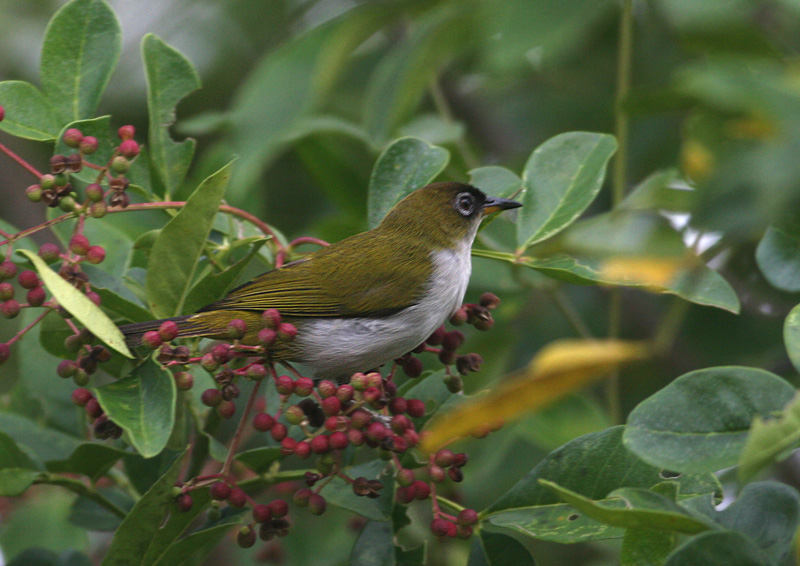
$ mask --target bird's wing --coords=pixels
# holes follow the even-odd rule
[[[400,311],[418,302],[424,289],[429,273],[425,272],[420,283],[419,270],[430,269],[423,257],[421,262],[414,259],[416,255],[407,253],[403,250],[378,245],[374,237],[366,238],[367,233],[355,236],[312,254],[307,258],[263,274],[234,290],[224,298],[203,308],[200,312],[216,310],[245,310],[262,311],[273,307],[286,316],[303,317],[386,316]]]

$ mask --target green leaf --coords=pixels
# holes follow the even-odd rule
[[[40,474],[43,467],[41,463],[36,461],[17,445],[13,438],[0,430],[0,497],[15,497],[21,495],[33,482]]]
[[[506,565],[525,566],[534,566],[535,562],[527,549],[516,540],[506,534],[491,532],[481,529],[474,538],[469,557],[468,566],[502,566]]]
[[[60,305],[68,311],[83,324],[98,338],[110,347],[128,358],[134,358],[125,344],[123,335],[116,326],[103,311],[82,293],[50,269],[45,262],[34,253],[28,250],[16,250],[30,260],[46,286]]]
[[[753,419],[752,425],[744,446],[740,454],[738,475],[741,481],[746,481],[754,476],[765,467],[775,461],[784,459],[789,456],[790,452],[800,445],[800,396],[796,395],[794,399],[779,413],[770,415],[767,419],[757,416]]]
[[[113,277],[102,271],[91,266],[84,266],[83,269],[92,282],[92,288],[100,297],[104,308],[132,322],[141,322],[151,320],[153,317],[148,310],[141,305],[138,298],[123,282],[120,278]]]
[[[3,102],[5,110],[5,117],[0,123],[0,129],[14,136],[39,141],[49,141],[57,138],[60,127],[60,123],[56,116],[54,108],[47,97],[37,88],[32,84],[22,81],[2,81],[0,85],[0,98]]]
[[[242,516],[236,515],[233,520],[211,527],[196,531],[182,539],[171,544],[155,564],[155,566],[181,566],[187,564],[195,564],[201,562],[208,557],[212,549],[216,547],[231,530],[232,524],[240,522]]]
[[[800,373],[800,303],[790,311],[785,320],[783,330],[784,343],[789,357],[796,370]]]
[[[158,319],[173,316],[181,313],[192,283],[195,272],[231,174],[232,162],[204,180],[191,195],[186,204],[167,224],[160,232],[149,254],[146,285],[149,307]]]
[[[756,260],[762,274],[775,288],[788,292],[800,292],[800,221],[792,223],[773,225],[768,227],[756,250]]]
[[[648,489],[664,482],[667,475],[660,469],[647,464],[628,451],[622,444],[623,427],[614,427],[595,433],[589,434],[574,440],[547,455],[537,466],[484,512],[485,517],[492,525],[509,528],[530,537],[557,542],[569,543],[624,536],[623,529],[603,524],[575,511],[571,506],[561,502],[554,492],[540,484],[541,479],[557,482],[561,486],[592,500],[603,500],[616,490],[624,487]],[[722,488],[712,474],[683,474],[668,482],[678,484],[681,501],[689,501],[704,494],[715,493]]]
[[[675,168],[654,172],[633,189],[618,206],[619,209],[634,210],[663,210],[673,212],[691,212],[695,195],[695,191],[688,188],[674,188],[670,186],[678,180],[678,172]]]
[[[117,62],[121,47],[121,30],[115,14],[103,0],[71,0],[54,15],[47,28],[42,49],[40,72],[43,90],[55,108],[63,122],[78,120],[91,117],[94,113]]]
[[[163,189],[167,201],[183,181],[191,164],[195,148],[195,140],[189,139],[176,143],[170,136],[169,129],[175,121],[175,109],[178,103],[201,86],[199,78],[193,66],[181,53],[153,34],[146,34],[142,40],[141,48],[147,82],[147,96],[149,116],[149,149],[153,175]]]
[[[193,506],[190,511],[183,513],[176,512],[172,491],[182,465],[185,452],[177,457],[165,473],[139,500],[117,530],[101,566],[150,566],[155,565],[184,531],[204,510],[210,500],[208,489],[197,489],[192,491]]]
[[[702,533],[689,539],[681,545],[671,554],[664,566],[776,566],[761,550],[756,543],[740,533],[734,532],[714,532]]]
[[[620,566],[662,566],[675,545],[676,536],[672,533],[646,529],[627,529],[623,541],[620,556]]]
[[[378,145],[383,144],[414,111],[442,65],[462,47],[468,21],[464,10],[454,10],[452,5],[418,18],[406,39],[392,48],[379,63],[370,79],[363,103],[363,122],[365,128]]]
[[[252,470],[257,473],[264,473],[268,471],[274,462],[278,461],[282,456],[280,447],[261,447],[238,453],[235,457],[236,460],[241,462]]]
[[[69,520],[70,524],[92,531],[114,532],[119,526],[123,519],[106,508],[102,506],[95,500],[80,496],[74,500],[70,510]],[[127,514],[134,506],[135,502],[129,495],[117,488],[109,488],[95,487],[96,491],[102,496]]]
[[[186,312],[195,312],[204,306],[219,299],[230,289],[234,282],[257,254],[267,239],[261,239],[252,246],[246,257],[240,260],[219,273],[212,273],[197,282],[191,289],[187,295],[183,309]]]
[[[691,516],[675,502],[661,494],[644,489],[626,488],[615,490],[604,501],[594,501],[562,487],[556,483],[540,479],[539,482],[557,493],[562,500],[596,520],[608,525],[629,529],[638,529],[643,528],[687,534],[692,534],[708,530],[710,525]]]
[[[605,429],[612,426],[609,417],[600,404],[589,395],[577,394],[571,394],[532,414],[526,421],[527,426],[522,427],[522,434],[541,447],[547,450],[553,450],[580,436]]]
[[[82,474],[87,476],[94,482],[104,475],[111,467],[127,453],[107,445],[92,443],[83,443],[78,446],[72,454],[66,460],[55,460],[47,462],[47,469],[52,472],[61,473]]]
[[[393,494],[391,489],[383,489],[380,493],[380,497],[374,499],[365,497],[353,497],[353,486],[341,478],[337,477],[326,486],[325,496],[329,503],[338,507],[349,510],[369,519],[379,521],[388,521],[391,517]],[[385,467],[385,463],[377,459],[353,467],[347,472],[351,478],[362,477],[369,479],[378,479]]]
[[[710,368],[687,373],[639,404],[629,416],[624,438],[624,444],[646,462],[678,472],[711,472],[735,465],[739,459],[755,415],[766,416],[782,409],[793,397],[794,389],[780,377],[760,369],[730,366]]]
[[[73,153],[74,149],[67,146],[63,138],[65,131],[70,128],[77,128],[86,136],[95,136],[98,141],[98,150],[93,154],[84,156],[84,159],[97,165],[103,166],[107,164],[119,142],[112,139],[111,122],[111,117],[107,115],[101,117],[70,122],[61,129],[56,138],[54,154],[67,155]],[[96,182],[98,171],[91,168],[85,167],[78,173],[72,173],[70,177],[76,177],[87,184]],[[87,234],[91,241],[95,241],[91,234]]]
[[[384,521],[369,521],[359,535],[353,547],[349,562],[350,566],[394,565],[393,556],[394,543],[391,523]]]
[[[521,178],[513,172],[503,167],[497,166],[486,166],[471,170],[469,173],[470,177],[470,183],[483,191],[489,195],[504,198],[510,198],[523,190],[524,184]]]
[[[789,551],[800,521],[800,497],[794,488],[777,482],[758,482],[745,486],[738,498],[733,503],[713,517],[718,523],[727,529],[745,534],[761,548],[775,564],[781,564]]]
[[[172,373],[149,360],[139,367],[133,374],[115,382],[93,389],[102,407],[110,419],[123,428],[128,434],[131,444],[146,458],[157,456],[166,446],[174,424],[176,396],[176,389]]]
[[[424,141],[416,138],[401,138],[389,145],[379,157],[373,169],[369,184],[368,203],[368,223],[370,228],[377,226],[389,210],[400,200],[415,190],[426,185],[442,172],[448,163],[450,154],[446,149],[431,145]]]
[[[527,189],[522,200],[523,206],[519,213],[517,223],[517,247],[524,250],[535,243],[551,237],[576,220],[594,199],[602,187],[607,162],[617,149],[617,142],[612,135],[584,132],[571,132],[556,136],[545,142],[533,152],[525,166],[523,177]]]
[[[17,445],[28,449],[39,462],[47,462],[66,459],[81,444],[79,439],[50,428],[44,428],[28,418],[11,413],[0,413],[0,430],[12,438]]]

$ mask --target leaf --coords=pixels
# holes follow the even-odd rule
[[[600,523],[562,503],[554,492],[539,483],[540,479],[556,482],[561,486],[592,500],[603,500],[615,490],[624,487],[650,489],[670,478],[666,483],[677,484],[680,502],[687,502],[707,494],[721,493],[721,487],[713,474],[671,474],[667,476],[664,471],[643,462],[622,445],[623,427],[619,426],[578,438],[550,453],[532,470],[513,487],[482,513],[491,525],[509,528],[530,537],[564,543],[620,537],[625,533],[622,529]]]
[[[415,190],[428,184],[443,171],[449,160],[449,152],[444,148],[433,146],[422,140],[415,138],[400,138],[389,145],[379,157],[373,169],[369,184],[368,203],[368,223],[370,228],[377,226],[389,210],[404,197]]]
[[[202,254],[216,214],[230,179],[232,162],[204,180],[190,196],[185,206],[166,225],[159,234],[149,254],[146,284],[149,307],[158,319],[181,314],[185,302],[193,281],[193,277]]]
[[[613,491],[604,502],[597,502],[564,488],[553,482],[539,479],[540,483],[556,492],[561,499],[592,518],[606,524],[627,529],[634,528],[638,529],[643,528],[687,534],[702,532],[709,529],[709,525],[691,516],[675,502],[660,494],[645,489],[625,488]]]
[[[394,545],[392,528],[390,523],[386,521],[369,521],[362,530],[353,546],[352,552],[350,556],[350,566],[367,566],[393,564],[392,556]]]
[[[503,167],[497,166],[486,166],[471,170],[469,173],[470,177],[470,183],[490,195],[503,198],[510,198],[523,190],[524,186],[522,179],[513,172]]]
[[[0,129],[11,135],[37,141],[49,141],[55,139],[58,135],[60,124],[53,107],[49,100],[40,90],[30,83],[22,81],[2,81],[0,85],[0,99],[3,103],[6,112],[4,118],[0,123]]]
[[[210,500],[207,488],[192,490],[193,505],[191,511],[180,513],[176,512],[172,491],[183,461],[185,451],[176,457],[173,463],[164,474],[138,501],[117,530],[101,566],[153,566],[166,553],[170,545],[174,543],[185,529],[203,512]]]
[[[800,292],[800,220],[791,224],[773,225],[768,227],[756,250],[756,261],[761,272],[771,285],[783,291],[790,292]]]
[[[106,445],[87,442],[80,444],[68,458],[63,460],[55,460],[47,462],[47,469],[52,472],[60,473],[81,474],[88,476],[94,482],[104,475],[111,467],[125,455],[125,451]]]
[[[739,458],[738,478],[743,482],[749,480],[765,467],[775,461],[786,459],[791,451],[800,446],[800,397],[796,394],[793,400],[780,413],[770,415],[767,419],[757,416],[753,419],[751,428]]]
[[[102,310],[77,289],[50,269],[44,261],[31,251],[21,249],[16,251],[31,261],[48,289],[61,306],[68,311],[85,326],[99,339],[116,351],[129,358],[133,357],[126,345],[122,334],[117,327]]]
[[[687,373],[639,404],[629,416],[624,439],[625,445],[647,463],[680,472],[710,472],[736,465],[743,450],[754,416],[765,416],[782,409],[793,397],[794,389],[785,381],[772,373],[759,369],[731,366],[710,368]]]
[[[337,476],[326,487],[325,496],[329,503],[358,514],[371,520],[386,521],[391,518],[391,514],[393,495],[392,489],[384,488],[380,493],[380,497],[374,499],[366,497],[353,497],[353,486]],[[363,477],[370,479],[378,479],[385,467],[385,463],[377,459],[355,466],[347,471],[350,478]]]
[[[63,136],[67,129],[75,128],[81,131],[84,136],[95,136],[98,141],[98,150],[93,154],[84,156],[85,160],[98,165],[105,166],[113,154],[116,147],[119,143],[112,138],[111,125],[111,117],[107,115],[101,117],[70,122],[63,127],[57,134],[54,154],[68,155],[76,151],[65,144]],[[79,173],[71,173],[70,177],[76,177],[87,184],[96,182],[98,174],[97,170],[85,166]],[[96,241],[91,234],[86,233],[92,242]],[[109,228],[106,224],[105,229]]]
[[[261,447],[238,453],[233,459],[241,462],[252,470],[257,473],[267,473],[274,462],[282,458],[281,449],[278,447]]]
[[[535,411],[576,390],[621,364],[646,357],[648,353],[647,347],[642,343],[613,340],[559,340],[542,349],[526,368],[503,380],[503,384],[490,393],[473,401],[464,403],[446,414],[437,416],[429,425],[427,432],[419,446],[423,452],[432,453],[454,439],[464,436],[500,419],[507,422],[527,412]]]
[[[633,189],[617,207],[618,209],[633,210],[663,210],[673,212],[691,212],[695,195],[695,191],[688,186],[676,188],[671,185],[678,180],[678,171],[672,168],[653,173]]]
[[[787,316],[784,323],[783,332],[784,341],[786,350],[789,357],[796,370],[800,372],[800,303],[792,309]]]
[[[620,566],[662,566],[675,545],[676,536],[672,533],[646,529],[627,529],[624,537],[620,554]]]
[[[505,565],[524,566],[536,566],[533,558],[525,547],[512,537],[505,534],[491,532],[481,529],[473,539],[472,545],[467,566],[501,566]]]
[[[210,527],[195,531],[184,538],[173,543],[169,547],[155,564],[157,566],[181,566],[185,564],[194,564],[208,557],[212,549],[216,547],[231,530],[232,524],[241,521],[240,516],[235,516],[234,520]]]
[[[95,500],[80,496],[73,501],[70,511],[69,523],[91,531],[115,532],[123,519],[106,508],[102,506]],[[134,506],[135,502],[130,496],[119,489],[96,487],[97,492],[127,514]]]
[[[21,495],[33,482],[40,474],[43,467],[41,463],[36,461],[16,444],[13,438],[0,430],[0,497],[15,497]]]
[[[611,135],[586,132],[571,132],[556,136],[545,142],[534,151],[525,166],[523,178],[527,188],[522,200],[523,206],[519,213],[517,223],[517,246],[521,251],[533,244],[551,237],[576,220],[594,199],[601,188],[605,175],[606,164],[617,148],[616,139]]]
[[[26,417],[7,412],[0,414],[0,430],[12,438],[17,445],[27,448],[38,461],[46,463],[51,461],[65,459],[81,444],[79,439],[50,428],[44,428]]]
[[[753,541],[740,533],[734,532],[721,532],[713,531],[700,534],[689,539],[678,547],[667,560],[664,566],[775,566]]]
[[[162,368],[152,361],[147,361],[132,374],[118,381],[93,389],[102,407],[110,419],[126,431],[133,446],[146,458],[158,455],[166,445],[172,430],[175,418],[176,388],[170,371]]]
[[[189,138],[178,143],[171,138],[169,128],[175,121],[175,110],[178,103],[201,86],[199,77],[191,63],[178,51],[153,34],[147,34],[142,38],[141,48],[147,83],[147,95],[149,118],[148,146],[153,175],[163,189],[166,201],[182,183],[191,164],[195,148],[195,141]]]
[[[577,437],[608,428],[612,424],[605,410],[595,398],[587,394],[578,394],[572,393],[537,411],[524,421],[526,425],[522,429],[522,434],[538,446],[547,450],[553,450]]]
[[[47,28],[42,49],[40,72],[43,91],[57,111],[61,120],[67,122],[91,117],[94,113],[117,62],[121,47],[121,30],[115,14],[103,0],[71,0],[55,13]]]

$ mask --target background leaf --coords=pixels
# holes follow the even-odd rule
[[[3,102],[6,115],[0,123],[0,129],[14,136],[41,141],[48,141],[56,138],[60,129],[60,124],[55,111],[50,101],[40,90],[30,83],[22,81],[2,81],[0,85],[0,98]]]

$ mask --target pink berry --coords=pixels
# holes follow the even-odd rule
[[[76,234],[70,239],[69,246],[70,251],[80,256],[85,256],[88,252],[90,248],[90,243],[88,239],[85,235],[80,234]]]
[[[4,301],[12,299],[14,297],[15,291],[14,287],[11,283],[7,282],[2,282],[4,283],[0,283],[0,301]]]
[[[133,125],[122,125],[118,130],[118,135],[121,140],[128,140],[133,138],[135,134],[135,129]]]
[[[418,399],[407,399],[407,414],[413,418],[417,418],[422,417],[425,413],[425,407],[424,402]]]
[[[81,141],[79,145],[80,150],[85,154],[92,154],[98,150],[99,144],[97,138],[93,136],[84,136]]]
[[[130,159],[134,158],[138,155],[140,151],[139,144],[135,140],[131,139],[123,140],[119,147],[119,151],[121,155],[125,157]]]
[[[18,279],[20,286],[26,289],[33,289],[39,286],[40,282],[37,273],[30,270],[26,270],[21,272]]]
[[[273,417],[268,414],[264,413],[260,413],[254,416],[253,423],[253,427],[257,430],[261,432],[268,432],[275,425],[275,421]]]
[[[5,110],[3,106],[0,106],[0,121],[2,121],[4,119],[5,115]]]
[[[38,287],[28,291],[26,298],[29,305],[35,307],[41,306],[45,302],[46,298],[46,293],[44,287]]]
[[[178,335],[178,325],[173,321],[169,320],[162,323],[159,328],[158,333],[161,339],[167,342],[174,340]]]
[[[5,318],[12,319],[18,315],[20,311],[20,305],[16,300],[12,299],[6,301],[0,305],[0,312]]]
[[[96,245],[89,247],[86,256],[88,261],[92,264],[98,264],[104,261],[106,253],[104,248]]]
[[[311,451],[316,454],[323,454],[327,453],[330,449],[330,441],[329,437],[324,435],[320,435],[315,437],[311,439],[310,444]]]
[[[262,504],[258,504],[253,507],[252,515],[253,513],[253,518],[256,523],[269,523],[272,519],[272,513],[270,507],[267,505]]]
[[[73,391],[71,397],[72,401],[75,405],[83,407],[89,402],[93,397],[92,393],[88,390],[84,388],[78,388]]]
[[[47,263],[51,263],[55,261],[59,258],[60,250],[55,244],[47,243],[41,246],[38,251],[38,255]],[[2,265],[0,265],[0,278],[2,278]]]
[[[436,518],[431,523],[430,528],[433,534],[440,537],[447,536],[449,529],[450,522],[440,518]]]
[[[0,280],[11,279],[16,276],[17,272],[17,266],[13,262],[9,261],[3,261],[0,265]]]
[[[276,499],[268,504],[273,517],[278,518],[284,517],[288,512],[288,503],[282,499]]]
[[[84,137],[81,131],[75,128],[70,128],[65,131],[63,136],[63,140],[67,146],[73,148],[77,148]]]
[[[151,349],[155,349],[161,346],[163,341],[157,331],[148,331],[143,334],[142,339],[142,344],[147,347]]]
[[[231,493],[231,488],[225,483],[220,481],[213,484],[210,489],[210,494],[212,498],[217,501],[222,501],[227,500]]]

